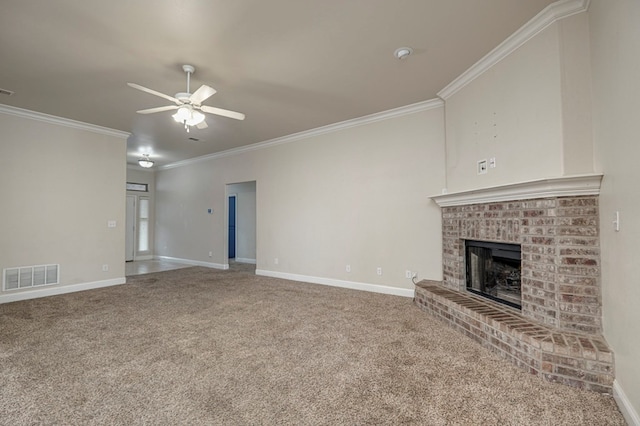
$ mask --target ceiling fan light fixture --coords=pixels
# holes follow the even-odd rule
[[[203,122],[205,118],[204,114],[196,110],[192,110],[190,119],[186,119],[186,124],[190,126],[195,126]]]
[[[139,165],[144,168],[150,168],[153,166],[154,162],[149,158],[149,154],[143,154],[143,158],[140,158],[138,161]]]
[[[172,115],[173,119],[177,122],[179,123],[183,123],[191,119],[191,110],[192,109],[187,106],[181,106],[177,111],[176,113]]]
[[[207,128],[205,112],[239,120],[244,120],[245,116],[244,114],[219,108],[202,105],[203,102],[211,96],[216,93],[216,90],[204,84],[199,87],[194,93],[190,93],[190,76],[196,69],[190,65],[184,65],[183,70],[187,75],[187,91],[178,93],[173,97],[165,94],[134,83],[126,83],[132,88],[166,99],[176,104],[174,105],[144,109],[136,111],[141,114],[148,114],[172,110],[177,110],[171,117],[177,122],[182,124],[188,133],[191,126],[195,126],[201,130]]]

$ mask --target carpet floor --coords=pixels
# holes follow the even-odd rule
[[[428,316],[406,298],[256,276],[244,270],[225,271],[194,267],[130,277],[125,285],[0,305],[0,423],[4,425],[68,424],[87,425],[387,425],[406,424],[439,425],[625,425],[612,397],[547,382],[520,370]]]

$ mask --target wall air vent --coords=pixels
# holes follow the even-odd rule
[[[3,291],[14,290],[33,287],[58,284],[59,282],[59,264],[51,264],[47,265],[43,265],[9,268],[3,269]]]
[[[0,94],[3,95],[12,96],[15,92],[5,89],[0,88]]]

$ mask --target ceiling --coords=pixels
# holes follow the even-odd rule
[[[276,138],[429,99],[553,1],[549,0],[126,0],[3,0],[0,4],[0,88],[16,92],[12,96],[0,95],[0,103],[129,132],[127,163],[135,164],[142,152],[149,152],[158,166]],[[205,83],[218,91],[203,104],[246,113],[244,122],[207,114],[208,129],[185,132],[184,127],[171,119],[172,111],[148,115],[136,114],[135,110],[168,105],[166,100],[127,87],[127,81],[172,95],[187,89],[182,64],[195,65],[191,91]],[[411,46],[415,53],[401,62],[392,53],[400,46]]]

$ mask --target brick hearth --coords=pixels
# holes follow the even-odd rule
[[[443,282],[423,281],[416,286],[415,301],[419,307],[521,367],[548,380],[600,392],[610,392],[614,380],[613,354],[602,336],[598,196],[600,176],[588,176],[535,182],[534,193],[542,186],[541,197],[509,199],[504,188],[488,189],[490,197],[474,192],[433,197],[442,209],[443,255]],[[466,291],[465,266],[465,240],[521,244],[522,311],[474,295]],[[531,183],[508,186],[506,191],[530,191]],[[561,196],[550,196],[547,184]],[[568,185],[577,190],[573,196],[567,189]]]
[[[603,393],[611,393],[613,381],[613,355],[602,337],[575,333],[561,332],[553,328],[525,318],[515,310],[469,293],[463,293],[445,288],[438,282],[424,280],[416,285],[415,303],[422,309],[521,368],[546,380]]]

